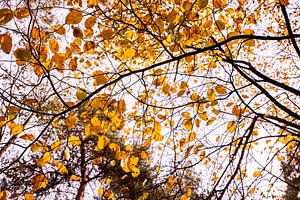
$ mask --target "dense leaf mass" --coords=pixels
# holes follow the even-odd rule
[[[13,199],[135,199],[139,200],[154,199],[250,199],[273,198],[283,196],[282,184],[287,183],[287,191],[298,189],[300,110],[299,104],[300,50],[300,4],[298,0],[146,0],[21,0],[0,2],[0,200]]]

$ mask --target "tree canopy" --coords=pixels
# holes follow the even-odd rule
[[[300,69],[300,51],[299,47],[300,29],[300,2],[295,0],[137,0],[12,0],[0,2],[0,84],[0,199],[77,199],[182,199],[234,199],[269,198],[280,194],[270,192],[285,181],[290,188],[299,189],[299,182],[287,179],[289,170],[298,168],[300,117]]]

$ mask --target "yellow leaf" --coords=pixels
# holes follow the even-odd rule
[[[77,136],[72,136],[68,138],[68,143],[73,146],[77,146],[81,144],[81,141],[79,137]]]
[[[1,9],[0,12],[0,24],[1,26],[6,24],[12,20],[13,16],[13,14],[11,10],[9,9]]]
[[[11,134],[14,135],[16,135],[20,134],[23,130],[23,125],[22,125],[18,124],[20,125],[15,125],[11,130]]]
[[[131,171],[128,166],[128,163],[130,155],[124,155],[121,160],[120,165],[122,168],[124,172],[130,172]]]
[[[188,198],[189,198],[187,193],[186,193],[182,195],[180,199],[181,200],[188,200]]]
[[[216,97],[216,93],[214,89],[209,89],[207,92],[207,96],[209,100],[209,101],[213,102],[214,101]]]
[[[31,134],[25,134],[20,137],[20,138],[25,140],[28,141],[33,141],[35,138],[35,136]]]
[[[208,115],[206,111],[202,113],[200,113],[199,112],[198,117],[203,120],[206,121],[208,119]]]
[[[196,136],[196,132],[191,132],[188,136],[188,141],[191,142],[195,140]]]
[[[9,54],[12,48],[12,39],[10,35],[6,34],[2,35],[0,37],[1,48],[4,53]]]
[[[262,176],[262,175],[261,171],[256,171],[253,173],[253,177],[258,177]]]
[[[254,187],[250,189],[249,192],[249,193],[253,195],[255,192],[255,187]]]
[[[56,167],[57,165],[58,170],[60,174],[68,174],[68,171],[65,165],[64,165],[60,162],[56,160],[54,161],[53,162],[53,163]]]
[[[236,123],[234,121],[229,121],[231,122],[228,122],[227,126],[227,130],[230,134],[231,133],[235,132],[236,128]]]
[[[19,8],[14,11],[14,15],[16,18],[20,20],[29,16],[30,14],[29,10],[25,7],[21,7]]]
[[[91,122],[92,125],[95,126],[100,126],[101,125],[101,121],[97,118],[99,117],[92,117]]]
[[[98,137],[98,140],[97,145],[95,149],[95,151],[100,151],[104,149],[108,144],[110,141],[110,139],[106,136],[102,135]]]
[[[51,146],[51,149],[54,151],[58,151],[61,147],[61,141],[57,140],[59,141],[54,142]]]
[[[174,177],[170,177],[167,182],[166,187],[167,190],[171,189],[171,188],[174,184],[176,179]]]
[[[114,151],[115,152],[120,151],[120,146],[116,143],[109,143],[109,146],[110,150]]]
[[[49,163],[51,160],[51,153],[50,152],[46,152],[43,156],[42,158],[38,159],[36,163],[37,165],[42,167]]]
[[[215,89],[218,94],[226,94],[227,92],[225,87],[221,85],[217,85]]]
[[[71,11],[66,17],[66,21],[65,19],[66,24],[79,24],[83,18],[83,16],[82,12],[79,11],[74,9],[71,9]]]
[[[56,54],[59,50],[59,45],[57,41],[53,38],[50,38],[49,41],[49,45],[50,51],[54,54]]]
[[[191,118],[189,119],[184,119],[182,123],[187,131],[189,131],[193,129],[193,123]]]
[[[104,192],[104,190],[102,186],[101,185],[98,189],[98,194],[99,196],[103,196]]]
[[[132,170],[132,174],[131,172],[132,176],[133,177],[138,177],[140,173],[140,169],[136,167],[135,166]]]
[[[76,95],[77,99],[81,101],[82,100],[87,96],[86,90],[85,90],[81,88],[76,91]]]
[[[127,49],[124,53],[124,59],[129,59],[127,58],[132,59],[136,54],[136,50],[131,48]]]
[[[162,128],[160,123],[156,121],[155,120],[154,125],[153,131],[158,134],[160,133]]]
[[[123,99],[119,101],[118,107],[118,111],[121,115],[122,114],[126,111],[126,106],[125,99],[124,101]]]
[[[80,181],[81,179],[81,177],[73,174],[74,175],[71,175],[70,179],[74,181]]]
[[[78,119],[76,115],[77,114],[70,114],[65,121],[66,126],[67,124],[68,129],[71,129],[75,128],[75,127],[78,123]]]
[[[66,29],[61,25],[54,25],[52,28],[53,31],[58,34],[63,35],[66,33]]]

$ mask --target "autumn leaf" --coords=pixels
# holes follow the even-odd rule
[[[80,88],[80,90],[79,88],[76,92],[76,96],[78,100],[83,100],[87,95],[87,93],[85,89]]]
[[[99,151],[98,152],[103,150],[108,144],[110,141],[110,139],[106,136],[102,135],[98,137],[97,147],[96,145],[95,150],[95,151]]]
[[[85,24],[85,28],[89,29],[92,28],[93,28],[93,27],[96,23],[96,17],[92,16],[91,16],[86,20],[84,26]]]
[[[79,137],[77,136],[70,136],[68,139],[68,143],[73,146],[77,146],[81,144],[81,141]]]
[[[14,57],[15,56],[17,60],[24,61],[30,61],[32,56],[31,57],[31,53],[25,49],[21,48],[17,48],[14,53]]]
[[[12,39],[10,35],[6,34],[2,35],[0,35],[0,38],[1,48],[4,53],[9,54],[11,52],[12,46]]]
[[[20,20],[25,18],[29,16],[30,14],[29,10],[25,7],[19,7],[21,8],[17,8],[14,12],[14,16],[18,19]]]
[[[74,175],[71,175],[70,179],[74,181],[80,181],[81,179],[81,177],[73,174]]]
[[[52,53],[55,54],[59,51],[59,45],[57,41],[53,38],[50,38],[49,41],[49,47]]]
[[[100,36],[105,40],[109,39],[114,35],[114,31],[111,29],[106,29],[104,30],[100,33]]]
[[[193,122],[191,118],[189,119],[184,119],[182,123],[187,131],[189,131],[193,129]]]
[[[34,195],[31,193],[27,193],[24,195],[25,199],[26,200],[34,200]],[[1,199],[1,198],[0,197],[0,199]]]
[[[207,97],[209,101],[213,102],[214,101],[216,97],[216,93],[214,89],[209,89],[207,92]]]
[[[13,14],[11,10],[6,8],[5,9],[1,9],[0,12],[0,24],[1,26],[6,24],[12,20],[13,16]]]
[[[53,164],[57,167],[60,174],[68,174],[68,171],[65,165],[64,165],[60,162],[56,160],[52,162],[54,163]]]
[[[83,15],[81,11],[73,9],[72,8],[70,12],[66,17],[66,21],[65,19],[66,24],[79,24],[83,18]]]
[[[62,35],[66,34],[66,29],[62,26],[64,25],[54,25],[52,28],[53,31],[58,34]]]
[[[17,125],[16,125],[11,129],[11,133],[12,135],[16,135],[20,134],[23,130],[24,129],[23,125],[19,124]]]
[[[254,172],[253,173],[253,177],[258,177],[262,176],[262,175],[261,171],[256,171]]]
[[[227,91],[225,87],[221,85],[217,85],[215,88],[216,92],[219,94],[223,95],[227,93]]]
[[[51,153],[50,152],[46,152],[40,159],[38,159],[36,163],[37,165],[42,167],[49,163],[51,160]]]
[[[235,132],[236,128],[236,122],[232,121],[231,121],[229,122],[228,122],[227,126],[227,130],[230,134],[231,133]]]

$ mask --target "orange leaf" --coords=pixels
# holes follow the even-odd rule
[[[71,11],[66,17],[66,24],[79,24],[83,18],[82,12],[79,11],[74,9],[71,9]]]
[[[13,14],[11,10],[9,9],[1,9],[0,12],[0,25],[4,25],[11,21],[13,17]]]
[[[29,10],[25,7],[21,7],[17,9],[14,11],[14,16],[18,19],[20,20],[29,16],[30,15]]]
[[[1,48],[4,53],[9,54],[12,48],[12,39],[10,35],[6,34],[2,35],[0,37]]]
[[[58,43],[54,38],[50,38],[49,42],[49,46],[50,50],[53,54],[55,54],[59,51],[59,47]]]
[[[218,94],[226,94],[227,92],[225,87],[221,85],[217,85],[215,89]]]
[[[234,121],[230,121],[227,125],[227,130],[230,134],[231,133],[235,132],[236,128],[236,123]]]

